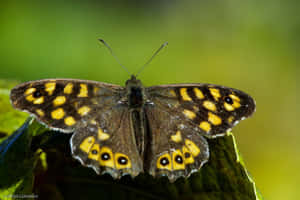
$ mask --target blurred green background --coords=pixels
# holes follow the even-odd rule
[[[141,1],[95,1],[90,0],[81,2],[73,1],[18,1],[1,2],[0,15],[0,79],[11,79],[23,81],[57,77],[88,79],[124,85],[129,76],[117,63],[106,48],[96,40],[101,37],[109,43],[123,64],[134,74],[163,42],[168,41],[169,45],[152,62],[139,77],[146,86],[171,83],[195,82],[212,83],[233,87],[247,92],[256,100],[257,110],[253,117],[244,121],[233,129],[238,145],[248,169],[254,178],[258,187],[266,199],[278,200],[285,199],[300,199],[299,180],[300,150],[299,146],[300,136],[297,119],[300,110],[295,98],[299,90],[295,79],[299,74],[300,26],[300,1],[294,0],[252,1],[222,0],[184,2],[167,0]]]

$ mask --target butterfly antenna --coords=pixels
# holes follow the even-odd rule
[[[168,42],[166,42],[162,44],[158,50],[156,50],[156,51],[152,56],[139,70],[136,74],[135,76],[137,77],[144,69],[153,59],[164,47],[168,45]]]
[[[104,40],[100,38],[101,39],[97,39],[106,46],[112,55],[121,67],[130,75],[131,75],[131,74],[127,68],[123,65],[121,63],[118,58],[114,53],[112,49]]]

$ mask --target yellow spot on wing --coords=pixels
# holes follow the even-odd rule
[[[176,149],[178,150],[176,150],[173,152],[172,153],[173,169],[174,170],[178,170],[185,169],[184,159],[182,154],[180,150]],[[179,156],[182,158],[182,163],[176,162],[176,157]]]
[[[186,139],[185,142],[185,144],[187,148],[195,158],[197,155],[199,155],[200,151],[200,150],[196,144],[190,140],[188,139]]]
[[[195,94],[195,96],[199,99],[203,99],[204,97],[204,96],[201,90],[197,88],[193,88],[193,90]]]
[[[36,109],[35,112],[41,117],[43,117],[45,115],[43,111],[43,110],[40,109]]]
[[[98,160],[100,155],[100,145],[98,144],[94,144],[90,150],[89,153],[88,158],[95,160]]]
[[[79,97],[88,97],[88,89],[86,84],[80,84],[80,91],[78,95],[76,96]]]
[[[241,106],[239,102],[235,100],[234,101],[233,105],[232,103],[233,107],[238,108]]]
[[[64,117],[65,113],[63,109],[61,108],[59,108],[51,112],[51,117],[54,119],[58,119],[56,120],[61,119]]]
[[[48,82],[50,83],[46,83],[45,86],[45,91],[48,92],[48,95],[52,95],[56,87],[56,83],[54,82]]]
[[[67,94],[71,94],[73,89],[73,85],[74,86],[72,83],[68,83],[64,88],[64,93]]]
[[[34,95],[28,95],[27,97],[26,95],[26,100],[30,102],[34,101],[36,99],[32,96]]]
[[[115,160],[116,168],[119,169],[127,168],[131,168],[131,162],[128,156],[124,154],[120,153],[115,153]],[[120,157],[124,157],[127,161],[127,162],[126,164],[122,164],[118,162],[118,161]]]
[[[209,88],[211,94],[214,98],[217,102],[221,96],[220,93],[219,89],[213,88]]]
[[[65,103],[66,101],[66,97],[64,96],[57,96],[53,101],[53,105],[55,106],[59,106]]]
[[[218,125],[222,124],[222,119],[218,116],[210,112],[208,112],[208,121],[212,123],[214,125]]]
[[[104,131],[100,128],[98,128],[98,139],[103,141],[104,140],[110,139],[108,138],[110,137],[109,134],[102,132]]]
[[[91,101],[93,104],[98,105],[100,103],[98,102],[99,100],[92,98]]]
[[[235,108],[239,108],[241,106],[240,103],[240,98],[235,95],[231,94],[232,95],[228,95],[233,99],[233,104],[231,105]]]
[[[234,118],[234,116],[229,116],[231,117],[227,117],[229,118],[227,119],[230,124],[233,122]]]
[[[177,131],[175,135],[171,135],[171,140],[177,143],[181,141],[182,140],[181,133],[180,131]]]
[[[231,94],[229,96],[234,100],[240,102],[240,98],[235,95]]]
[[[71,116],[69,116],[65,118],[64,121],[67,126],[71,126],[75,124],[76,122],[76,120]]]
[[[187,88],[180,88],[180,94],[183,100],[186,101],[192,101],[191,97],[189,96],[187,92]]]
[[[100,151],[100,157],[99,162],[101,166],[104,166],[114,168],[115,164],[114,163],[113,154],[110,148],[106,147],[102,147]],[[107,153],[109,155],[109,159],[107,160],[103,160],[101,159],[101,155],[105,153]]]
[[[193,110],[196,112],[199,112],[199,107],[195,106],[193,106]]]
[[[74,102],[73,104],[76,109],[78,108],[79,103],[78,102]]]
[[[203,122],[200,122],[199,127],[206,132],[209,132],[211,130],[211,126],[208,122],[204,121],[201,121]]]
[[[43,96],[38,98],[37,98],[33,100],[33,103],[36,104],[40,104],[44,103],[44,97]]]
[[[81,106],[83,107],[79,108],[77,112],[79,112],[77,113],[81,115],[81,116],[85,115],[90,111],[90,107],[86,106]]]
[[[207,109],[211,111],[216,111],[216,107],[214,103],[213,102],[206,100],[208,101],[204,101],[203,103],[203,106]]]
[[[156,165],[158,169],[166,169],[171,171],[172,169],[171,160],[171,156],[167,153],[162,155],[157,159],[157,161]],[[167,159],[169,163],[166,165],[162,165],[160,162],[163,158]]]
[[[28,88],[25,92],[24,94],[27,95],[29,95],[36,91],[36,88]]]
[[[192,111],[185,109],[184,108],[183,113],[184,115],[190,119],[194,119],[196,116],[196,114]]]
[[[184,158],[184,162],[187,166],[187,164],[191,164],[194,163],[194,159],[191,152],[188,150],[186,146],[183,146],[182,150]]]
[[[169,92],[171,97],[176,97],[176,94],[174,90],[172,89],[171,88]]]
[[[89,152],[95,141],[95,138],[92,136],[88,136],[90,137],[86,137],[80,145],[79,148],[83,151],[87,153],[89,153]]]
[[[224,108],[228,111],[232,111],[236,109],[231,105],[225,102],[224,103]]]
[[[93,91],[94,95],[97,95],[100,89],[101,88],[95,87],[94,86]]]

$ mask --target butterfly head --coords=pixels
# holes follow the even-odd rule
[[[140,80],[136,78],[136,77],[135,75],[131,75],[131,78],[130,79],[126,81],[126,88],[135,87],[142,87],[142,84]]]

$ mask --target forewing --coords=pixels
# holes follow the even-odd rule
[[[21,84],[12,89],[10,97],[13,106],[18,109],[31,113],[41,122],[45,124],[50,128],[59,130],[65,132],[72,132],[76,126],[80,126],[89,116],[96,114],[97,110],[107,107],[111,107],[119,101],[125,89],[120,86],[97,82],[93,81],[89,81],[72,79],[46,79],[44,80],[32,81]]]
[[[232,129],[239,121],[248,117],[255,111],[255,102],[250,96],[243,92],[232,88],[209,84],[176,84],[172,85],[168,85],[151,87],[146,89],[148,97],[148,102],[165,110],[173,116],[180,119],[187,126],[197,131],[201,134],[210,137],[222,136],[228,131]]]
[[[130,113],[127,107],[122,105],[117,105],[111,108],[101,110],[95,118],[87,122],[86,126],[76,129],[70,141],[73,156],[77,159],[84,165],[91,167],[99,174],[109,173],[114,178],[119,178],[123,175],[128,174],[133,177],[136,176],[143,171],[143,164],[138,152],[132,126],[130,121],[131,117]]]

